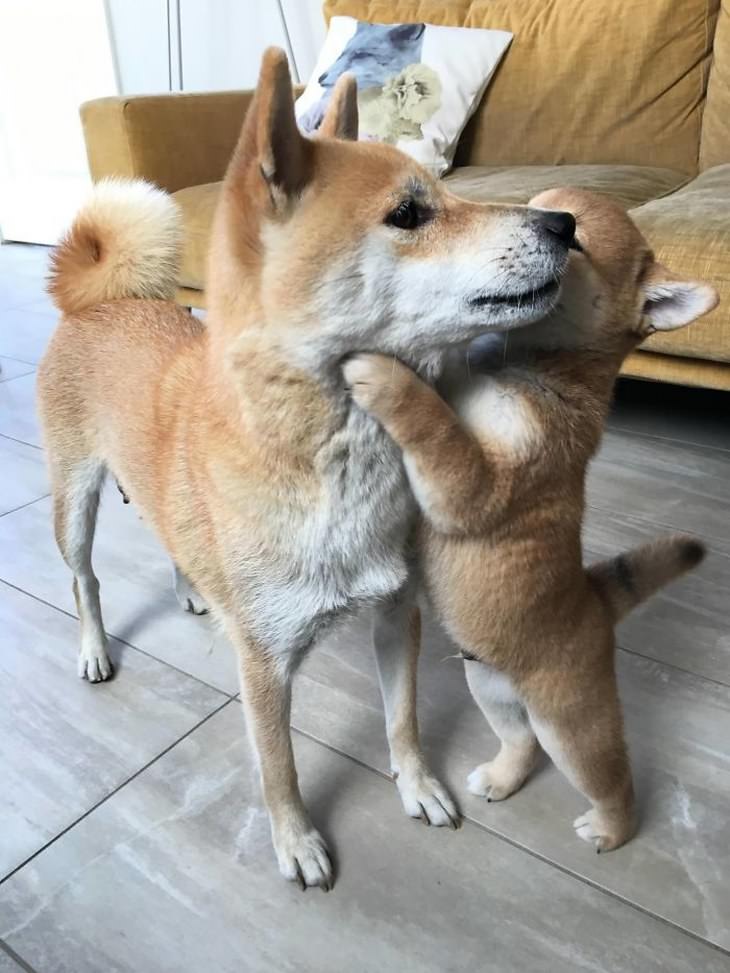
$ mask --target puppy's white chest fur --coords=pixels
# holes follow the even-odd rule
[[[469,428],[479,437],[483,437],[498,445],[516,459],[525,459],[541,443],[542,435],[539,422],[525,397],[521,394],[516,370],[507,369],[496,375],[480,374],[472,377],[462,388],[455,392],[451,404]]]
[[[281,538],[281,549],[257,589],[254,624],[267,647],[283,659],[300,654],[326,626],[340,616],[399,590],[407,580],[406,546],[415,511],[398,449],[375,421],[352,407],[342,427],[333,435],[316,460],[322,488],[317,506],[292,523],[290,535]]]

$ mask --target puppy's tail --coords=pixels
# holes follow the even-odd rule
[[[52,256],[48,290],[58,308],[65,314],[76,313],[96,304],[128,298],[172,299],[177,283],[182,241],[182,219],[176,203],[168,194],[147,182],[109,179],[97,183],[89,200],[82,208]]]
[[[706,552],[703,544],[691,536],[680,534],[673,534],[632,549],[614,558],[596,563],[587,569],[587,575],[609,608],[615,622],[619,621],[635,607],[670,582],[696,566],[703,560]]]

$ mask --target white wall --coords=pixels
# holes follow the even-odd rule
[[[165,92],[171,89],[170,53],[168,47],[168,0],[105,0],[108,19],[108,25],[120,93],[128,94]]]
[[[179,23],[182,75],[182,88],[187,91],[246,88],[255,86],[261,54],[267,46],[274,45],[287,49],[286,36],[277,0],[179,0]]]
[[[0,0],[0,238],[55,243],[88,190],[89,179],[78,109],[80,102],[105,95],[246,88],[255,86],[262,51],[272,44],[287,49],[295,79],[307,81],[325,34],[320,0]]]
[[[322,8],[322,0],[281,0],[282,8],[291,43],[293,56],[297,66],[300,80],[305,84],[313,70],[320,49],[325,39],[326,31]]]
[[[4,239],[54,243],[89,189],[86,155],[78,111],[81,102],[117,91],[103,5],[97,0],[0,0],[0,226]]]

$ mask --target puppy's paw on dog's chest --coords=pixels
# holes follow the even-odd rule
[[[402,402],[413,377],[413,373],[396,359],[376,354],[361,354],[348,359],[343,366],[343,373],[346,385],[357,405],[376,416],[387,415]]]

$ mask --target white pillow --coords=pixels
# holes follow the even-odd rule
[[[336,16],[331,18],[328,34],[309,83],[296,103],[296,112],[300,128],[309,135],[318,128],[335,82],[343,72],[352,72],[358,81],[359,138],[392,143],[440,176],[451,165],[460,134],[481,100],[488,83],[512,38],[512,34],[506,31],[434,26],[422,23],[389,25],[369,24],[350,17]]]

